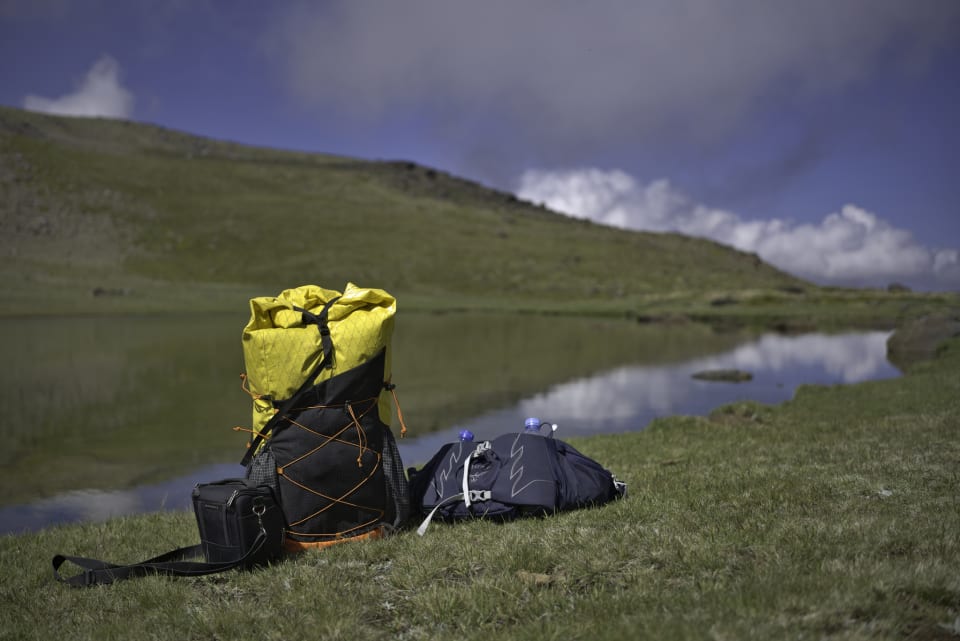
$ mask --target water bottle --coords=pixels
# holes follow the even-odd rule
[[[466,429],[462,429],[459,433],[459,440],[462,442],[472,442],[474,439],[474,434],[470,430]]]
[[[525,420],[525,425],[524,429],[525,433],[541,433],[541,429],[544,425],[550,428],[549,436],[553,437],[554,434],[559,426],[555,423],[544,422],[536,417],[530,417]]]

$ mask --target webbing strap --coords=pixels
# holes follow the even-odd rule
[[[420,536],[424,535],[432,519],[439,508],[447,503],[457,500],[463,499],[463,494],[457,494],[447,498],[436,505],[420,525],[417,530],[417,534]]]
[[[339,299],[338,296],[330,301],[324,306],[319,314],[315,315],[308,311],[300,307],[294,306],[294,310],[301,312],[303,325],[312,324],[317,325],[321,338],[321,344],[323,356],[320,365],[320,370],[333,367],[334,348],[330,334],[330,330],[327,321],[329,307]]]
[[[471,504],[470,490],[468,486],[469,482],[469,464],[474,453],[472,452],[465,458],[462,483],[462,493],[464,502],[466,507],[469,508]]]
[[[462,493],[465,507],[469,508],[472,503],[490,500],[492,493],[488,490],[481,491],[469,489],[469,468],[471,460],[475,455],[478,456],[491,449],[492,445],[489,441],[485,441],[478,444],[474,451],[468,454],[464,462],[464,467],[462,483]]]
[[[322,357],[316,368],[311,373],[292,396],[286,400],[274,415],[254,437],[251,441],[240,464],[245,466],[249,464],[263,440],[289,412],[299,400],[313,385],[314,381],[322,370],[333,366],[333,360],[334,352],[328,324],[328,313],[330,308],[341,297],[337,296],[327,302],[319,313],[315,315],[294,305],[294,309],[301,312],[303,324],[317,324],[321,338]]]
[[[469,489],[470,463],[474,455],[479,455],[492,448],[490,441],[485,441],[477,445],[476,449],[468,454],[464,460],[462,484],[461,483],[462,492],[444,499],[433,508],[417,529],[417,534],[423,537],[433,518],[440,507],[448,503],[459,500],[463,500],[465,507],[469,509],[471,504],[491,500],[493,493],[489,490],[473,490]]]
[[[267,533],[261,520],[260,531],[249,549],[239,558],[231,561],[217,562],[201,562],[185,560],[202,554],[202,545],[196,545],[176,549],[156,557],[138,563],[127,565],[117,565],[91,558],[60,555],[54,556],[52,562],[55,579],[72,587],[84,587],[109,584],[122,580],[150,575],[162,575],[188,577],[207,575],[221,572],[242,566],[262,548],[267,538]],[[81,573],[65,578],[59,572],[60,568],[66,560],[84,569]]]

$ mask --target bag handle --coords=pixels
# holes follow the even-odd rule
[[[278,410],[251,441],[241,461],[241,465],[245,466],[249,464],[263,440],[287,414],[305,393],[311,388],[316,377],[325,369],[333,366],[334,349],[328,324],[328,313],[331,306],[341,298],[337,296],[326,303],[320,312],[315,315],[300,307],[294,306],[294,310],[301,312],[303,325],[316,324],[321,336],[322,357],[319,363],[302,384],[300,388],[280,406]]]

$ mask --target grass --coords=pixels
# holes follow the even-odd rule
[[[806,386],[790,402],[774,407],[747,402],[722,407],[706,418],[678,417],[658,420],[644,432],[572,440],[630,484],[628,499],[603,507],[513,523],[434,524],[423,539],[408,530],[383,541],[353,544],[290,558],[265,570],[188,580],[153,577],[102,588],[72,590],[53,582],[48,559],[61,551],[127,562],[196,540],[192,514],[148,515],[0,538],[0,617],[5,622],[0,638],[45,639],[69,629],[76,638],[214,639],[218,638],[481,639],[491,638],[550,639],[716,638],[949,639],[960,633],[960,509],[956,489],[960,480],[960,338],[946,343],[934,361],[913,366],[904,378],[835,387]]]

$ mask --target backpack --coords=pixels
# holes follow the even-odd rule
[[[286,520],[285,551],[295,551],[360,538],[378,538],[407,519],[409,508],[408,488],[394,437],[390,429],[392,395],[390,348],[396,300],[383,290],[358,288],[350,282],[342,293],[311,285],[285,290],[278,296],[251,299],[251,317],[243,332],[244,388],[253,399],[252,435],[241,463],[247,467],[247,479],[274,488]]]
[[[289,552],[360,538],[377,538],[407,519],[409,508],[408,488],[396,443],[388,425],[392,415],[390,397],[397,401],[390,378],[390,343],[397,301],[383,290],[361,289],[349,283],[343,293],[311,286],[286,290],[278,296],[251,299],[251,317],[243,332],[245,369],[243,386],[253,399],[253,430],[243,462],[247,469],[246,478],[198,484],[193,491],[193,504],[201,543],[176,549],[137,563],[120,565],[95,559],[57,554],[52,559],[55,579],[73,587],[108,584],[125,579],[156,574],[191,577],[268,564]],[[83,571],[70,577],[61,573],[61,568],[68,561]]]
[[[465,441],[445,444],[421,470],[409,469],[411,502],[426,517],[417,532],[422,535],[435,515],[448,522],[475,517],[509,519],[524,516],[535,516],[603,504],[626,495],[626,485],[593,459],[586,456],[564,441],[535,432],[526,431],[500,435],[492,440],[479,442]]]

